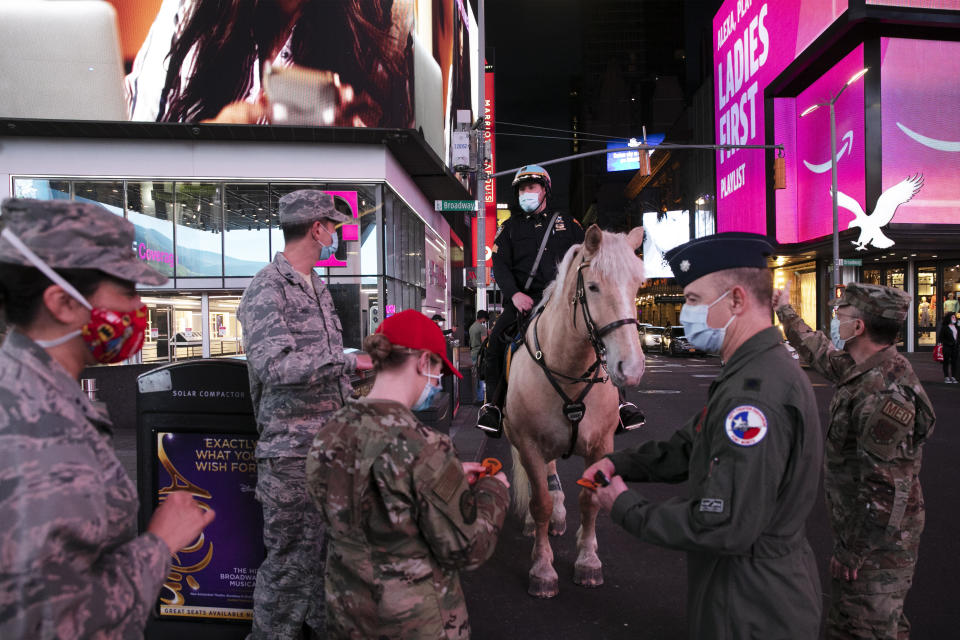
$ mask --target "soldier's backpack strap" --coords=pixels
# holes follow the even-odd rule
[[[540,263],[547,243],[554,230],[554,227],[556,220],[560,214],[558,210],[551,218],[543,237],[534,263],[529,275],[524,285],[523,290],[525,292],[529,291]]]

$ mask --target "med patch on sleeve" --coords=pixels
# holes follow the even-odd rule
[[[740,405],[731,410],[725,418],[725,430],[730,441],[739,446],[745,447],[754,446],[763,440],[768,430],[768,421],[763,411],[752,405]]]

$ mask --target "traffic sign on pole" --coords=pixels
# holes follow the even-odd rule
[[[479,210],[478,200],[435,200],[435,210],[440,212],[449,211],[470,211],[475,212]]]
[[[862,259],[856,258],[852,259],[848,258],[849,259],[840,259],[841,266],[862,266]]]

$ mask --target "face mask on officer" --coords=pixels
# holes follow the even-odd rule
[[[722,328],[711,328],[707,323],[709,309],[729,294],[729,289],[711,303],[698,305],[684,304],[680,314],[680,321],[683,326],[687,340],[695,347],[709,353],[719,353],[723,343],[726,330],[736,317],[734,314]]]
[[[831,340],[836,349],[843,350],[846,343],[850,342],[855,336],[851,336],[848,338],[844,338],[840,337],[839,330],[840,326],[854,321],[858,318],[850,318],[841,321],[838,317],[832,317],[830,325],[830,330]]]
[[[321,241],[321,252],[319,260],[324,261],[334,256],[338,248],[338,235],[335,229],[331,233],[321,222],[321,226],[326,233],[330,235],[331,239],[331,244],[325,246]]]
[[[91,319],[79,329],[70,332],[54,340],[37,340],[37,344],[43,348],[50,348],[61,345],[81,335],[85,343],[97,362],[104,364],[116,363],[126,359],[139,352],[143,345],[147,323],[147,309],[145,304],[133,311],[125,312],[93,307],[75,288],[52,269],[7,228],[2,233],[4,238],[9,242],[40,271],[91,312]]]
[[[441,375],[422,371],[419,373],[427,378],[425,385],[417,401],[412,408],[413,411],[421,411],[430,407],[433,399],[437,393],[441,390]],[[433,383],[432,380],[436,380],[436,384]]]

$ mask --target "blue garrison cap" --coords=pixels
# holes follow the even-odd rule
[[[684,287],[703,276],[722,270],[746,267],[767,268],[767,257],[773,253],[773,249],[766,237],[758,234],[742,232],[725,232],[693,240],[669,250],[665,256],[679,285]]]

